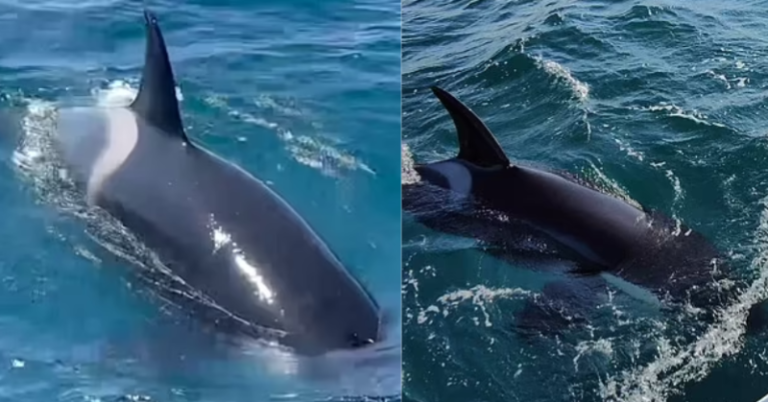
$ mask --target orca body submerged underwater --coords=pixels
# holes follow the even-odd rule
[[[313,229],[273,190],[244,170],[216,156],[188,138],[183,127],[175,89],[175,81],[162,33],[153,14],[145,10],[146,36],[146,55],[138,95],[130,106],[117,108],[72,108],[58,110],[55,144],[71,176],[87,198],[88,204],[105,210],[150,248],[173,274],[232,316],[228,323],[208,322],[224,332],[276,341],[304,355],[319,355],[330,351],[360,348],[380,341],[384,333],[379,305],[360,282],[356,280]]]
[[[570,277],[545,285],[543,295],[558,308],[574,311],[595,306],[594,293],[606,284],[603,274],[609,274],[660,299],[690,304],[705,311],[704,321],[713,319],[713,309],[723,307],[734,300],[744,286],[740,282],[727,291],[715,284],[728,277],[729,268],[717,250],[703,235],[660,213],[643,209],[567,176],[511,163],[493,135],[477,115],[448,92],[433,86],[433,92],[450,114],[458,134],[459,151],[456,157],[431,163],[413,165],[421,181],[403,185],[403,210],[412,213],[418,222],[438,231],[480,240],[487,253],[511,259],[557,255],[557,259],[570,259],[577,266],[566,274]],[[518,321],[541,328],[563,327],[556,323],[534,321],[560,320],[530,301],[518,316]],[[766,325],[766,313],[759,303],[750,310],[748,321],[749,328]],[[525,239],[547,246],[531,249],[517,248]]]

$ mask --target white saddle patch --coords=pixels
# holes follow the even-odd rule
[[[470,171],[465,166],[458,162],[452,161],[447,161],[431,165],[430,168],[437,172],[447,180],[449,188],[451,191],[465,197],[471,194],[472,186],[472,176]]]
[[[96,196],[107,179],[122,166],[134,149],[138,140],[138,126],[134,115],[130,110],[122,108],[110,108],[105,111],[107,122],[106,144],[94,163],[88,182],[87,191],[88,204],[94,204]]]

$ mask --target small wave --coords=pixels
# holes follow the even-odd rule
[[[620,19],[628,21],[637,20],[651,20],[654,18],[652,17],[661,18],[665,17],[670,18],[678,17],[677,16],[672,7],[650,5],[634,5],[625,13],[619,16]]]
[[[302,135],[294,138],[287,148],[291,153],[296,161],[319,170],[323,173],[330,176],[339,176],[339,169],[350,170],[360,170],[372,175],[376,174],[373,169],[353,156],[347,154],[316,138]]]
[[[315,169],[328,176],[335,177],[340,176],[342,171],[354,171],[359,170],[372,175],[376,175],[375,170],[357,158],[338,149],[322,138],[305,135],[296,135],[289,129],[284,127],[277,123],[245,111],[236,109],[228,104],[225,97],[217,95],[212,95],[203,99],[207,104],[218,109],[226,111],[228,115],[236,118],[246,123],[255,125],[275,132],[280,139],[286,143],[285,147],[295,161]],[[302,114],[294,108],[285,106],[266,96],[262,95],[255,101],[256,105],[262,108],[270,109],[284,116],[293,117]],[[247,137],[239,137],[238,141],[245,141]]]
[[[636,151],[633,147],[624,141],[618,138],[614,138],[614,142],[618,145],[620,150],[624,152],[629,156],[634,158],[641,162],[643,162],[645,158],[644,154],[640,151]]]
[[[680,206],[680,204],[684,198],[685,194],[678,176],[670,169],[662,169],[666,166],[666,162],[650,162],[649,165],[655,169],[662,171],[670,182],[674,191],[674,198],[673,202],[675,206]],[[641,162],[645,162],[646,158],[643,152],[635,150],[632,146],[622,139],[614,138],[614,142],[618,145],[620,150],[624,152],[629,156],[634,158]]]
[[[737,77],[730,79],[723,73],[717,73],[712,70],[707,70],[706,73],[714,78],[719,81],[722,81],[728,91],[734,87],[738,88],[744,88],[750,81],[748,77]],[[741,61],[736,63],[736,68],[740,70],[744,69],[744,65]]]
[[[688,120],[698,124],[714,127],[729,129],[726,125],[720,123],[709,121],[707,116],[695,110],[688,112],[676,105],[662,103],[662,104],[645,107],[631,107],[631,109],[636,110],[646,111],[659,113],[660,112],[665,114],[666,116],[680,118]]]
[[[544,71],[553,76],[564,81],[570,88],[577,99],[583,103],[587,101],[589,96],[589,86],[585,83],[575,78],[567,68],[556,62],[540,58],[536,58],[537,63]]]
[[[596,176],[593,184],[597,186],[598,190],[618,197],[627,203],[632,205],[639,209],[643,209],[641,205],[629,195],[629,192],[614,179],[610,178],[596,165],[591,160],[589,164],[591,168],[590,172]]]

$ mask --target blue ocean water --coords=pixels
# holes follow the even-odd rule
[[[748,289],[714,324],[698,326],[675,315],[661,314],[641,290],[616,282],[589,323],[588,330],[520,338],[514,329],[514,313],[550,279],[546,269],[533,270],[480,252],[475,241],[430,231],[407,215],[403,217],[404,400],[425,402],[478,401],[755,401],[768,392],[765,334],[745,335],[746,306],[768,296],[766,254],[768,171],[766,100],[768,46],[763,38],[768,25],[765,3],[750,1],[736,2],[610,1],[464,1],[406,0],[403,5],[403,181],[417,180],[409,165],[454,157],[458,145],[450,118],[428,88],[436,84],[456,95],[483,118],[513,162],[576,174],[613,193],[670,215],[703,233],[721,250],[738,273],[733,280],[749,284]]]
[[[354,400],[398,400],[400,391],[400,203],[399,199],[400,89],[400,4],[396,1],[167,1],[137,2],[102,0],[76,1],[0,1],[0,96],[4,113],[0,151],[0,202],[3,214],[0,236],[0,399],[34,401],[106,401],[129,400],[179,401]],[[180,318],[130,280],[131,265],[123,259],[141,259],[134,244],[119,243],[113,228],[86,210],[61,187],[62,174],[48,161],[44,139],[57,105],[76,103],[126,103],[135,95],[144,55],[142,4],[148,4],[160,21],[177,78],[183,116],[189,136],[268,182],[309,221],[393,316],[388,333],[388,356],[374,356],[375,364],[340,358],[324,378],[302,376],[294,359],[265,349],[251,354],[207,352],[208,340],[193,322]]]

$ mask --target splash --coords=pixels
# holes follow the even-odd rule
[[[407,144],[402,143],[401,148],[401,183],[404,185],[413,184],[417,183],[421,180],[418,174],[414,168],[415,163],[411,152]]]
[[[105,88],[98,87],[91,90],[92,97],[96,99],[97,105],[101,107],[126,107],[135,99],[138,94],[138,89],[134,86],[138,83],[132,81],[116,80],[108,83]],[[176,98],[180,102],[184,100],[184,97],[180,87],[176,86],[175,91]]]
[[[684,384],[702,379],[708,375],[716,364],[724,358],[738,353],[742,348],[747,317],[750,307],[768,297],[768,198],[764,198],[761,202],[763,209],[756,235],[759,252],[751,264],[760,270],[761,275],[739,298],[735,303],[719,312],[717,321],[701,336],[693,343],[675,348],[669,340],[662,338],[657,341],[657,358],[648,365],[629,370],[609,378],[600,385],[600,395],[605,401],[650,402],[665,401],[670,396],[678,392]]]
[[[56,105],[52,102],[30,99],[26,99],[27,109],[22,121],[22,138],[19,145],[14,151],[13,160],[17,173],[30,184],[42,201],[67,215],[83,220],[87,226],[86,234],[98,244],[122,259],[146,269],[157,269],[163,272],[169,272],[148,249],[125,228],[100,208],[91,208],[86,204],[84,194],[77,188],[60,159],[54,143],[55,129],[55,121],[57,114]],[[104,107],[115,107],[127,105],[134,99],[137,92],[126,81],[113,81],[105,88],[95,88],[91,92],[97,104]],[[78,253],[93,255],[80,245],[72,245]]]
[[[110,82],[106,88],[96,88],[91,91],[99,106],[106,107],[123,107],[127,106],[135,99],[138,94],[138,90],[132,87],[128,82],[120,80]]]
[[[573,359],[574,369],[577,373],[579,370],[579,362],[582,357],[591,354],[600,354],[608,358],[612,357],[614,353],[613,345],[611,341],[603,338],[603,339],[584,341],[579,342],[576,346],[577,355]]]

